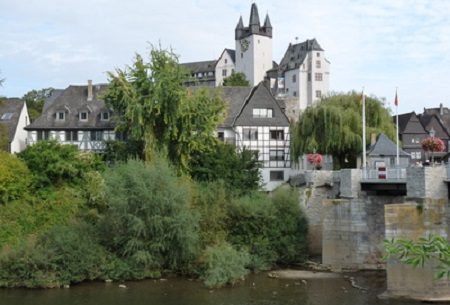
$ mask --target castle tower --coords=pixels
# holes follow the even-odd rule
[[[266,74],[266,71],[272,69],[272,27],[268,14],[266,17],[263,26],[261,26],[257,7],[255,3],[253,3],[251,9],[250,19],[248,27],[244,27],[243,21],[241,15],[235,30],[236,52],[236,72],[243,72],[251,85],[254,86],[263,81]]]

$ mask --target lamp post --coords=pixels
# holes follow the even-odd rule
[[[435,131],[433,127],[432,126],[429,132],[430,137],[433,139],[434,139],[435,135]],[[431,155],[432,159],[431,161],[434,166],[434,153],[433,155],[434,150],[431,150]]]

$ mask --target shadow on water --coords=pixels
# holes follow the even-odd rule
[[[252,275],[238,285],[217,289],[208,289],[201,282],[180,278],[169,278],[165,280],[148,280],[122,283],[128,288],[120,288],[117,282],[110,283],[94,282],[75,285],[68,289],[26,290],[28,289],[0,289],[0,305],[117,305],[142,305],[146,304],[159,305],[173,305],[177,304],[190,305],[281,305],[291,304],[314,305],[392,305],[421,304],[394,300],[381,300],[377,296],[385,290],[385,279],[383,274],[377,273],[367,273],[345,274],[339,278],[301,280],[291,279],[279,279],[269,278],[265,272],[257,275]],[[367,290],[358,289],[353,287],[347,277],[353,277],[360,287],[366,288]]]

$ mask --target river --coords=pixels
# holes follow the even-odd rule
[[[173,305],[177,304],[190,305],[284,305],[292,304],[313,305],[394,305],[417,304],[421,303],[379,299],[378,295],[385,290],[385,281],[383,275],[372,273],[345,274],[337,278],[300,280],[271,278],[265,272],[260,274],[247,276],[246,280],[236,285],[218,289],[208,289],[201,282],[189,280],[184,278],[168,278],[161,280],[149,280],[121,283],[115,282],[111,283],[91,282],[74,285],[67,289],[0,289],[0,305],[6,305],[145,305]],[[348,279],[348,275],[354,277],[357,285],[368,290],[354,288]],[[127,288],[119,288],[120,284],[124,284]]]

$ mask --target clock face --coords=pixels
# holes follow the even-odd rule
[[[240,39],[241,52],[245,52],[247,49],[248,51],[248,49],[250,42],[249,40],[243,39],[241,41]]]

